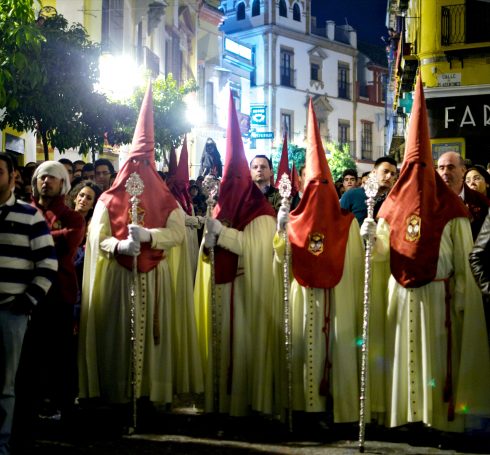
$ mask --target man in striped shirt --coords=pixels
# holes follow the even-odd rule
[[[12,160],[6,153],[0,153],[0,455],[8,454],[15,398],[14,390],[16,374],[29,315],[34,307],[42,301],[50,288],[58,267],[53,240],[43,216],[33,207],[17,200],[12,190],[14,183],[14,169]]]

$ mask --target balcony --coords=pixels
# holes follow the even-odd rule
[[[340,98],[350,100],[351,98],[351,84],[346,82],[340,82],[339,80],[338,91],[338,98]]]
[[[295,86],[295,70],[291,68],[282,66],[280,68],[280,85],[294,88]]]
[[[460,44],[470,44],[490,41],[489,28],[490,30],[490,3],[482,2],[472,2],[472,3],[442,6],[441,9],[441,46],[450,46]]]

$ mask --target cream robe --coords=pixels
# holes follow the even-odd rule
[[[107,208],[100,201],[95,209],[88,234],[84,270],[79,351],[79,378],[80,398],[101,397],[111,402],[120,403],[127,402],[131,396],[130,369],[130,286],[132,282],[132,272],[121,266],[113,257],[118,240],[112,236]],[[175,311],[181,304],[192,310],[192,293],[188,290],[183,292],[185,280],[191,280],[187,255],[183,255],[184,260],[178,261],[175,271],[170,269],[168,261],[164,259],[150,272],[138,274],[136,292],[137,396],[147,396],[152,402],[171,403],[174,393],[195,387],[197,392],[202,390],[202,373],[195,333],[189,325],[189,314],[180,323],[176,320],[180,315]],[[151,228],[152,248],[167,250],[178,245],[184,249],[185,233],[184,219],[180,209],[176,209],[169,214],[165,228]],[[189,332],[179,333],[182,324],[188,328]],[[171,273],[178,277],[173,282]],[[177,291],[174,285],[182,284]]]
[[[174,385],[176,393],[202,393],[204,389],[204,375],[197,334],[197,324],[193,298],[194,280],[197,264],[198,245],[196,228],[186,226],[186,237],[182,244],[172,247],[167,253],[167,258],[175,291],[175,295],[172,300],[173,304],[174,362]],[[185,212],[181,209],[181,216],[185,219]]]
[[[465,424],[464,415],[490,415],[490,360],[481,294],[476,285],[469,266],[468,256],[473,244],[469,221],[465,218],[457,218],[448,222],[443,231],[435,281],[419,288],[404,288],[391,276],[387,285],[387,301],[385,334],[386,338],[385,354],[386,358],[386,425],[392,427],[412,422],[421,421],[443,431],[463,431]],[[456,418],[452,423],[447,420],[448,404],[443,402],[443,391],[446,375],[447,331],[445,327],[445,289],[443,279],[450,277],[451,293],[450,309],[452,326],[452,379],[455,402]],[[378,222],[375,252],[377,263],[382,257],[389,262],[389,225],[382,219]]]
[[[267,215],[256,217],[243,231],[224,227],[218,239],[218,245],[231,251],[239,256],[237,276],[233,282],[216,286],[216,298],[219,327],[219,392],[219,411],[235,416],[245,416],[252,410],[268,413],[272,413],[272,372],[273,332],[271,327],[272,319],[272,268],[273,252],[272,243],[275,230],[275,219]],[[205,411],[213,411],[213,354],[211,296],[209,263],[201,250],[195,288],[195,301],[202,355],[206,363],[205,386]],[[230,311],[233,298],[233,323],[231,332]]]
[[[350,227],[345,256],[343,274],[339,283],[332,289],[304,288],[292,277],[289,297],[291,313],[292,347],[292,387],[293,409],[311,412],[325,412],[327,408],[326,396],[320,395],[320,388],[326,357],[326,339],[323,329],[325,324],[327,301],[329,300],[330,310],[329,359],[331,364],[329,393],[333,399],[334,422],[356,422],[359,418],[359,380],[360,349],[358,345],[361,334],[362,297],[363,281],[363,256],[364,252],[358,222],[354,219]],[[276,283],[274,287],[277,291],[282,290],[284,243],[277,235],[275,241],[276,252],[274,269]],[[275,388],[283,392],[282,400],[283,408],[287,407],[286,365],[284,359],[284,348],[283,348],[281,372],[275,374],[275,378],[280,381]],[[276,327],[283,325],[283,296],[276,293],[275,299],[277,303],[275,316],[277,320]],[[277,338],[284,339],[282,332]],[[324,299],[327,291],[329,299]]]

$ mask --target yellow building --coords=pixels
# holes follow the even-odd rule
[[[424,84],[429,120],[433,155],[435,160],[442,153],[449,150],[455,150],[476,163],[486,164],[490,159],[490,143],[487,138],[490,132],[490,2],[483,0],[390,0],[388,7],[388,26],[395,30],[389,44],[391,74],[388,97],[393,108],[393,115],[388,136],[392,154],[403,149],[402,131],[406,124],[404,115],[409,115],[411,104],[411,93],[416,75],[419,70]]]

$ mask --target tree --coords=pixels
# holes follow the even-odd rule
[[[336,181],[342,177],[342,172],[346,169],[353,169],[357,170],[355,161],[350,154],[350,149],[349,144],[341,144],[333,142],[328,142],[326,145],[327,154],[330,153],[330,157],[327,157],[329,165],[334,181]]]
[[[102,149],[104,141],[104,133],[112,128],[111,124],[114,120],[114,111],[105,96],[96,92],[94,86],[99,80],[98,63],[100,52],[99,46],[89,41],[87,33],[81,24],[68,25],[67,19],[52,10],[53,14],[38,21],[44,40],[41,45],[39,56],[33,63],[40,66],[45,77],[41,83],[37,84],[35,90],[28,87],[18,90],[17,103],[10,103],[4,117],[0,123],[0,128],[10,125],[20,131],[34,130],[41,137],[44,149],[45,159],[48,159],[48,143],[62,151],[72,147],[79,147],[80,153],[85,154],[90,148]]]
[[[44,81],[45,73],[39,62],[39,58],[43,37],[35,21],[33,9],[33,0],[1,0],[0,5],[0,108],[15,109],[19,104],[18,94],[29,90],[33,90]]]
[[[293,162],[298,172],[305,162],[306,153],[306,149],[302,147],[299,147],[292,143],[288,143],[288,159],[290,168],[292,168]],[[278,147],[273,153],[272,157],[273,169],[277,174],[277,168],[279,164],[282,152],[282,143]]]
[[[155,151],[157,160],[162,160],[168,165],[168,155],[171,149],[177,147],[181,144],[183,135],[191,130],[191,125],[186,116],[187,107],[184,99],[186,95],[197,90],[197,86],[194,80],[186,81],[179,87],[176,81],[170,73],[166,78],[159,77],[152,82],[155,131]],[[146,85],[137,89],[134,94],[121,108],[125,106],[130,110],[126,111],[126,116],[120,115],[116,121],[117,125],[109,136],[109,142],[116,144],[131,142],[136,122],[136,116],[139,111],[146,89]],[[133,112],[134,118],[128,113]]]

